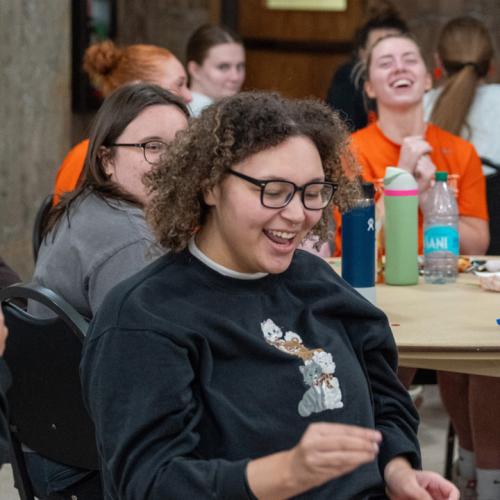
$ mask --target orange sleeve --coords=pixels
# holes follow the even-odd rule
[[[58,171],[54,187],[54,205],[57,204],[60,198],[64,193],[73,191],[77,184],[84,166],[84,165],[89,143],[88,139],[85,139],[71,149],[64,159]]]

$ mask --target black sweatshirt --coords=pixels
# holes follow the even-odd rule
[[[299,250],[286,272],[254,280],[241,280],[220,275],[186,251],[161,258],[111,291],[94,320],[86,339],[81,369],[84,398],[96,426],[98,447],[102,458],[104,486],[109,499],[252,499],[244,474],[248,460],[295,447],[309,423],[322,421],[344,423],[379,429],[384,434],[377,462],[361,466],[353,472],[305,493],[303,499],[349,499],[384,498],[382,472],[388,460],[404,454],[416,468],[421,465],[416,433],[418,418],[408,395],[395,375],[397,360],[396,347],[385,315],[354,291],[323,260]]]

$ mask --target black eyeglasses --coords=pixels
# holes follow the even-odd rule
[[[165,153],[168,145],[164,142],[156,140],[152,140],[141,143],[113,143],[108,146],[112,147],[133,147],[142,148],[145,160],[149,163],[154,165],[159,163],[163,154]]]
[[[261,188],[261,203],[264,207],[276,209],[282,208],[288,205],[293,198],[296,192],[301,192],[301,200],[305,208],[311,210],[322,210],[329,204],[338,186],[334,183],[326,181],[322,182],[313,182],[307,183],[300,187],[293,182],[281,180],[259,180],[229,169],[229,173],[257,186]]]

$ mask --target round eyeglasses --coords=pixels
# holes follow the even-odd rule
[[[262,180],[256,179],[236,171],[229,169],[227,172],[259,187],[261,191],[260,196],[261,203],[264,207],[276,209],[282,208],[288,205],[293,198],[296,192],[300,192],[301,196],[301,200],[305,208],[309,210],[321,210],[327,207],[331,200],[338,186],[334,183],[326,181],[322,182],[316,181],[307,183],[300,187],[291,181],[277,180]]]
[[[113,143],[108,146],[113,147],[131,147],[142,148],[145,160],[149,163],[155,165],[159,163],[163,154],[165,153],[168,145],[164,142],[156,140],[152,140],[141,143]]]

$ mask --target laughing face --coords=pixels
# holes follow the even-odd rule
[[[206,222],[197,235],[197,244],[206,255],[218,263],[228,268],[239,272],[250,273],[262,272],[271,273],[281,273],[289,267],[294,252],[306,235],[320,219],[322,214],[322,210],[309,210],[304,207],[298,192],[286,207],[275,209],[263,207],[260,200],[260,188],[236,176],[228,175],[220,184],[205,194],[205,201],[211,208]],[[300,187],[309,182],[324,180],[324,173],[320,156],[314,144],[306,137],[292,137],[279,145],[254,154],[231,168],[235,171],[260,180],[288,180]]]
[[[391,36],[380,41],[374,45],[368,65],[368,78],[365,84],[365,90],[369,98],[376,99],[378,109],[400,109],[422,104],[423,93],[431,87],[431,78],[427,70],[418,47],[412,40],[404,37]]]

